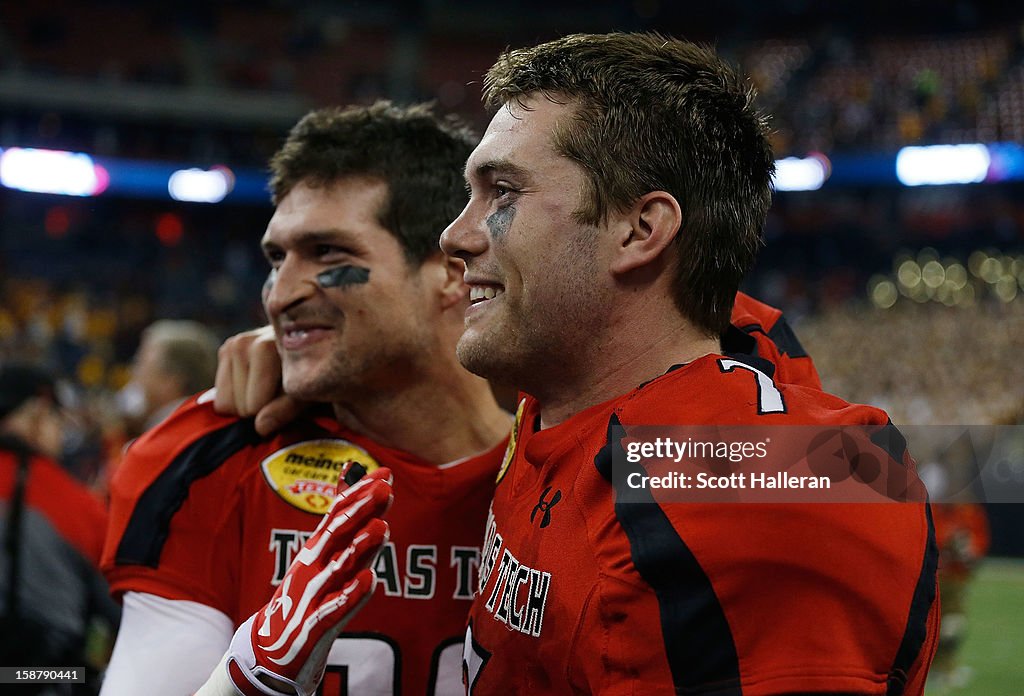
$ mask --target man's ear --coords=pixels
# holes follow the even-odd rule
[[[620,214],[617,230],[619,246],[614,250],[610,270],[617,275],[628,273],[655,263],[679,233],[682,222],[681,207],[674,196],[664,191],[653,191],[642,196],[625,212]]]
[[[443,266],[443,279],[440,287],[441,303],[442,310],[446,310],[466,300],[468,296],[468,288],[464,281],[465,262],[460,258],[441,255],[439,261]]]

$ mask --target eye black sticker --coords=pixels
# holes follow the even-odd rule
[[[317,281],[321,288],[331,288],[335,287],[346,288],[353,285],[364,284],[368,282],[370,270],[366,268],[348,265],[337,266],[321,272],[316,276]]]
[[[515,207],[511,205],[498,210],[486,218],[485,222],[493,238],[499,238],[505,236],[508,232],[514,220],[516,213]]]

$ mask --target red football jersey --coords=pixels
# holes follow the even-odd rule
[[[612,455],[622,443],[617,428],[655,424],[862,425],[892,429],[883,411],[846,402],[813,389],[772,384],[763,373],[712,354],[675,369],[625,395],[586,410],[558,425],[538,432],[539,406],[529,396],[523,401],[495,493],[481,560],[480,589],[471,609],[463,666],[470,694],[703,694],[756,696],[798,692],[920,694],[937,639],[936,546],[927,503],[727,503],[681,502],[654,488],[626,501],[613,485]],[[903,447],[893,458],[894,466],[914,467]]]
[[[811,358],[801,344],[780,310],[763,303],[739,291],[736,296],[730,320],[731,324],[749,337],[744,346],[742,337],[727,332],[722,338],[723,352],[747,354],[767,360],[774,366],[773,380],[787,384],[797,384],[821,390],[821,381]]]
[[[374,597],[348,625],[332,651],[322,693],[328,696],[342,694],[437,694],[461,692],[461,645],[479,559],[479,546],[504,442],[489,453],[438,467],[407,453],[390,449],[346,430],[327,416],[299,424],[266,440],[255,433],[251,420],[222,417],[213,412],[212,399],[192,398],[162,424],[132,444],[111,485],[111,519],[102,562],[114,592],[136,591],[205,604],[225,613],[238,625],[267,602],[291,561],[332,501],[340,468],[351,459],[371,469],[387,465],[394,473],[394,504],[388,515],[392,538],[375,564],[380,584]]]

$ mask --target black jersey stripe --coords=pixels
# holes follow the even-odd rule
[[[646,488],[632,489],[625,484],[629,473],[642,472],[640,465],[627,462],[621,443],[624,432],[618,419],[614,414],[609,421],[607,443],[596,456],[594,463],[600,474],[614,486],[616,494],[615,514],[630,542],[632,560],[641,576],[653,589],[658,599],[664,645],[676,693],[682,695],[713,692],[717,696],[742,696],[737,650],[727,620],[709,579],[692,553]]]
[[[774,380],[776,365],[768,359],[754,354],[740,352],[736,353],[730,352],[724,352],[723,354],[763,373]]]
[[[780,315],[778,319],[768,332],[767,335],[778,348],[781,354],[785,354],[792,358],[805,358],[809,355],[802,345],[791,327],[786,320],[784,316]]]
[[[897,463],[902,464],[907,453],[907,442],[901,431],[892,423],[891,419],[887,419],[886,425],[872,432],[869,439],[875,445],[886,452],[893,461]]]
[[[169,533],[170,522],[187,498],[191,484],[212,473],[230,457],[244,447],[256,443],[261,439],[254,429],[253,419],[243,419],[200,437],[183,450],[139,497],[116,551],[115,563],[119,565],[141,565],[156,568]]]
[[[887,696],[902,696],[910,670],[918,658],[927,638],[928,622],[929,614],[936,596],[936,578],[938,558],[938,552],[930,502],[924,504],[927,523],[927,541],[921,570],[911,602],[910,610],[904,634],[888,678]]]
[[[720,345],[722,354],[742,354],[758,356],[758,349],[756,340],[750,333],[755,330],[764,333],[759,324],[746,327],[738,327],[730,323],[727,328],[720,336]]]

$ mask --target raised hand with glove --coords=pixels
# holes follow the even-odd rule
[[[391,503],[390,470],[382,468],[370,473],[353,486],[340,492],[331,508],[294,560],[270,602],[238,628],[224,658],[195,696],[234,696],[239,693],[248,696],[312,696],[322,678],[331,645],[346,623],[371,596],[376,581],[371,566],[388,537],[388,525],[381,518]]]

